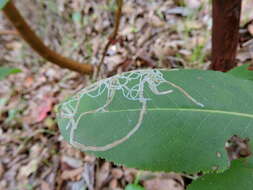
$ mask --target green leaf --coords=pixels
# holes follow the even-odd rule
[[[2,10],[9,0],[0,0],[0,10]]]
[[[232,75],[236,77],[248,80],[253,80],[253,72],[252,70],[248,70],[248,67],[251,65],[247,64],[244,64],[244,65],[237,67],[233,69],[228,72],[227,73]]]
[[[237,160],[232,162],[232,167],[223,173],[217,174],[209,174],[202,177],[195,181],[190,185],[188,190],[252,190],[253,184],[253,167],[248,162],[248,160]]]
[[[21,70],[16,68],[1,67],[0,68],[0,80],[1,80],[8,76],[8,75],[15,74],[21,72]]]
[[[120,164],[144,170],[185,172],[212,171],[212,167],[222,171],[228,168],[228,160],[224,145],[229,138],[236,134],[243,138],[253,138],[253,86],[251,81],[240,79],[220,72],[192,70],[141,70],[122,74],[98,82],[82,90],[72,97],[61,103],[58,107],[57,117],[62,136],[75,147],[79,149]]]
[[[125,190],[145,190],[142,186],[134,184],[130,184],[126,186]]]

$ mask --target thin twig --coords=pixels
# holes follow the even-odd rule
[[[111,34],[105,47],[103,52],[101,60],[98,66],[97,65],[97,70],[95,75],[96,77],[96,79],[99,75],[101,68],[102,64],[103,65],[106,54],[110,46],[116,39],[119,29],[122,13],[122,9],[124,2],[123,0],[116,0],[117,5],[117,9],[115,15],[115,24],[113,33]]]
[[[0,35],[12,35],[17,36],[20,34],[15,30],[0,30]]]

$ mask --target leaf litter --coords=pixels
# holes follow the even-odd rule
[[[139,171],[112,164],[79,151],[63,141],[56,124],[54,106],[64,99],[92,82],[89,78],[55,66],[41,59],[22,41],[3,15],[0,13],[0,65],[20,68],[22,72],[5,80],[0,82],[0,98],[1,102],[0,121],[0,190],[29,189],[57,190],[68,189],[122,190],[128,184],[133,183]],[[206,69],[210,63],[210,51],[211,7],[208,1],[193,0],[161,1],[163,0],[151,1],[130,0],[125,1],[118,38],[109,48],[106,54],[102,71],[103,76],[110,76],[123,72],[141,68],[195,68]],[[104,1],[94,0],[80,1],[82,0],[32,1],[25,0],[16,3],[21,12],[28,20],[32,27],[50,47],[68,57],[95,65],[99,64],[104,46],[113,29],[115,5],[113,0]],[[186,187],[183,175],[156,174],[145,172],[140,182],[147,190],[152,189],[180,190]],[[252,11],[247,9],[247,4],[252,2],[244,0],[243,24],[250,23],[241,27],[241,47],[238,54],[238,64],[252,62],[253,57],[252,41]]]

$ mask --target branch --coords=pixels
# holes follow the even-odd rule
[[[3,9],[3,11],[6,16],[9,20],[14,26],[21,36],[31,47],[34,50],[41,56],[47,60],[61,67],[69,69],[80,73],[87,74],[92,74],[93,72],[93,68],[91,65],[87,64],[82,64],[65,57],[55,52],[48,48],[32,30],[26,22],[15,6],[12,2],[12,0],[10,0]]]
[[[103,65],[106,54],[111,44],[115,42],[118,32],[120,24],[122,13],[122,9],[124,2],[123,0],[116,0],[117,5],[117,9],[115,15],[115,24],[113,33],[111,34],[105,47],[102,55],[102,58],[97,68],[97,76],[99,75],[101,68],[102,64]]]

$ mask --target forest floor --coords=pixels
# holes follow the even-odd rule
[[[20,68],[23,72],[11,76],[6,80],[0,82],[0,190],[31,190],[35,189],[50,190],[93,190],[123,190],[126,185],[133,182],[139,174],[140,183],[147,190],[184,190],[187,182],[181,175],[173,173],[151,173],[127,168],[113,164],[86,154],[79,151],[63,141],[56,123],[55,106],[65,98],[90,84],[93,80],[89,77],[61,68],[43,60],[25,44],[4,16],[0,13],[0,66],[6,66]],[[211,5],[209,0],[167,0],[127,0],[124,5],[118,39],[116,43],[110,47],[107,53],[102,71],[104,76],[109,76],[122,72],[142,68],[190,68],[207,69],[210,63],[211,41]],[[115,4],[113,0],[42,0],[24,0],[16,1],[16,5],[32,27],[48,46],[67,57],[83,62],[95,65],[99,63],[106,42],[113,30]],[[246,23],[253,19],[253,0],[244,0],[243,13],[240,31],[242,38],[237,59],[239,64],[253,61],[253,21],[245,27]]]

